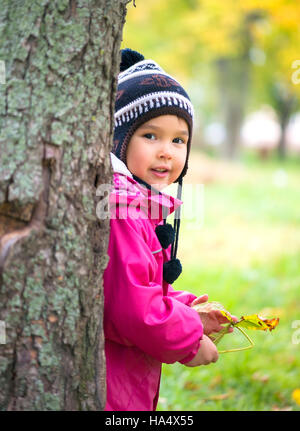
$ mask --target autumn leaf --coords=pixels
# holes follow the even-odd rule
[[[204,401],[219,401],[227,399],[232,397],[235,393],[236,392],[232,389],[228,391],[228,392],[220,394],[212,395],[207,397],[202,400]]]
[[[191,391],[194,391],[199,390],[200,386],[199,384],[194,382],[195,381],[186,381],[184,385],[184,389]]]
[[[211,302],[207,302],[202,304],[198,304],[193,307],[196,311],[207,312],[207,313],[213,310],[219,310],[232,326],[241,327],[252,330],[267,330],[272,331],[277,326],[279,322],[279,318],[273,318],[269,319],[264,317],[262,317],[257,314],[242,316],[237,322],[233,321],[230,313],[225,309],[223,305],[217,302],[213,301]]]
[[[270,377],[269,375],[264,375],[259,372],[255,372],[251,377],[253,380],[258,381],[263,383],[267,383],[269,381]]]
[[[262,330],[266,331],[267,330],[272,331],[277,326],[279,322],[279,318],[273,318],[269,319],[261,317],[257,314],[252,314],[254,315],[242,316],[241,318],[238,322],[234,323],[233,322],[233,326],[240,327],[242,327],[246,329],[255,330]]]
[[[299,388],[295,389],[292,393],[292,398],[299,406],[300,404],[300,389]]]
[[[218,310],[227,318],[228,322],[227,326],[217,333],[210,334],[210,337],[215,344],[218,344],[219,342],[228,331],[228,326],[236,327],[244,336],[249,342],[248,346],[235,349],[231,349],[220,351],[218,353],[224,353],[245,350],[253,347],[254,343],[244,330],[244,329],[255,330],[271,331],[275,329],[279,322],[279,318],[268,318],[262,317],[257,314],[243,316],[237,321],[233,321],[230,313],[225,309],[223,305],[217,302],[216,301],[199,304],[193,307],[197,311],[206,312],[208,313],[213,310]]]

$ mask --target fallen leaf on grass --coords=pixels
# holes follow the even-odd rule
[[[271,410],[274,411],[291,411],[294,409],[290,406],[288,406],[280,407],[276,405],[272,406]]]
[[[213,389],[217,386],[221,384],[222,380],[223,380],[221,375],[220,374],[215,376],[212,379],[211,383],[209,384],[209,388],[212,389]]]
[[[299,406],[300,404],[300,389],[298,388],[296,388],[292,393],[292,398]]]
[[[198,390],[200,387],[200,385],[196,383],[191,381],[186,381],[184,385],[184,389],[192,391]]]
[[[159,403],[160,403],[165,406],[167,403],[167,399],[164,397],[159,397]]]
[[[263,375],[258,372],[256,372],[252,375],[252,379],[256,381],[261,381],[259,382],[265,383],[269,381],[269,375]]]
[[[213,395],[205,398],[204,397],[203,401],[218,401],[227,399],[233,396],[235,392],[234,390],[231,390],[226,393]]]

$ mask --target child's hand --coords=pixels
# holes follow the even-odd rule
[[[218,332],[225,328],[220,325],[224,324],[229,323],[227,318],[218,310],[214,310],[203,312],[201,310],[197,310],[204,328],[204,334],[207,335]],[[193,307],[198,304],[202,303],[207,302],[208,298],[207,293],[197,298],[192,302],[190,306]],[[232,320],[236,321],[238,320],[236,316],[231,315]],[[232,332],[234,328],[229,327],[227,332]]]
[[[194,367],[202,365],[207,365],[218,360],[218,351],[215,345],[210,339],[210,338],[203,334],[203,338],[200,342],[200,347],[197,353],[192,360],[184,364],[186,366],[190,367]]]

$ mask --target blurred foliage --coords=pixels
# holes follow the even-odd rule
[[[233,0],[164,0],[152,0],[148,2],[143,2],[136,0],[136,8],[131,4],[128,8],[127,20],[124,30],[123,46],[128,46],[145,54],[146,58],[153,57],[166,69],[184,78],[197,77],[197,73],[202,70],[203,64],[221,57],[230,57],[239,56],[244,50],[245,37],[251,37],[251,47],[250,56],[253,63],[263,73],[268,73],[292,86],[292,91],[297,91],[300,96],[300,87],[294,86],[291,79],[293,61],[299,59],[300,33],[300,3],[292,0],[244,0],[240,3]]]
[[[200,220],[194,214],[194,220],[183,218],[181,223],[178,254],[183,266],[183,273],[173,285],[176,290],[189,290],[198,296],[207,293],[210,301],[217,301],[237,317],[258,312],[260,316],[269,317],[275,316],[281,319],[275,331],[264,333],[252,331],[250,335],[255,344],[253,349],[238,352],[221,354],[217,362],[208,366],[189,368],[177,363],[163,366],[159,406],[159,410],[211,410],[242,411],[299,410],[300,354],[299,320],[300,312],[299,294],[300,278],[299,268],[300,250],[300,215],[299,210],[300,186],[299,165],[292,160],[287,160],[283,168],[276,158],[263,161],[253,159],[244,163],[234,163],[210,158],[209,170],[211,175],[205,186],[204,213]],[[247,346],[247,342],[238,332],[224,336],[218,347],[222,350]],[[209,163],[198,153],[192,151],[188,184],[196,184],[201,180],[195,167]],[[185,195],[185,186],[183,192],[184,205],[192,206],[187,199],[193,194]]]
[[[233,0],[153,0],[146,2],[136,0],[136,8],[131,3],[128,8],[127,21],[124,28],[123,47],[129,47],[143,53],[146,58],[152,58],[189,88],[191,96],[202,122],[206,123],[221,116],[223,111],[229,111],[232,93],[236,91],[235,100],[240,99],[230,114],[233,118],[234,112],[241,111],[241,118],[236,119],[236,127],[240,125],[244,112],[259,108],[263,104],[271,104],[280,119],[284,115],[289,117],[299,106],[298,100],[300,95],[300,2],[291,0],[244,0],[240,3]]]

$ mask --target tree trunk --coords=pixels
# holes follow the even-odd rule
[[[279,122],[281,130],[281,133],[278,145],[278,155],[279,159],[284,160],[286,157],[287,148],[286,147],[286,130],[290,120],[293,111],[296,105],[296,97],[287,95],[280,100],[276,99],[276,104],[277,114],[279,118]]]
[[[114,101],[119,62],[119,50],[128,0],[5,0],[1,2],[0,21],[0,60],[5,62],[6,77],[5,84],[0,84],[0,152],[0,320],[6,332],[5,344],[0,344],[0,410],[102,410],[105,404],[105,361],[102,325],[103,305],[102,274],[108,262],[106,253],[109,233],[109,220],[99,220],[96,216],[96,189],[98,185],[112,182],[109,154],[112,145]]]
[[[235,36],[239,41],[239,48],[235,56],[229,57],[220,57],[216,62],[218,85],[219,83],[220,102],[221,110],[226,131],[226,139],[223,146],[223,152],[225,157],[232,159],[237,158],[240,148],[240,132],[244,117],[250,85],[250,70],[251,66],[249,56],[250,49],[253,44],[251,27],[253,23],[261,18],[261,12],[255,11],[247,13],[241,23],[241,25]]]
[[[222,148],[224,157],[231,159],[233,159],[237,157],[240,147],[240,131],[244,117],[244,113],[248,89],[248,82],[249,78],[248,69],[248,58],[219,58],[216,62],[220,96],[220,106],[226,132],[226,138]]]
[[[286,157],[286,131],[289,120],[289,118],[282,118],[280,122],[280,126],[281,132],[278,145],[278,156],[280,160],[284,160]]]

